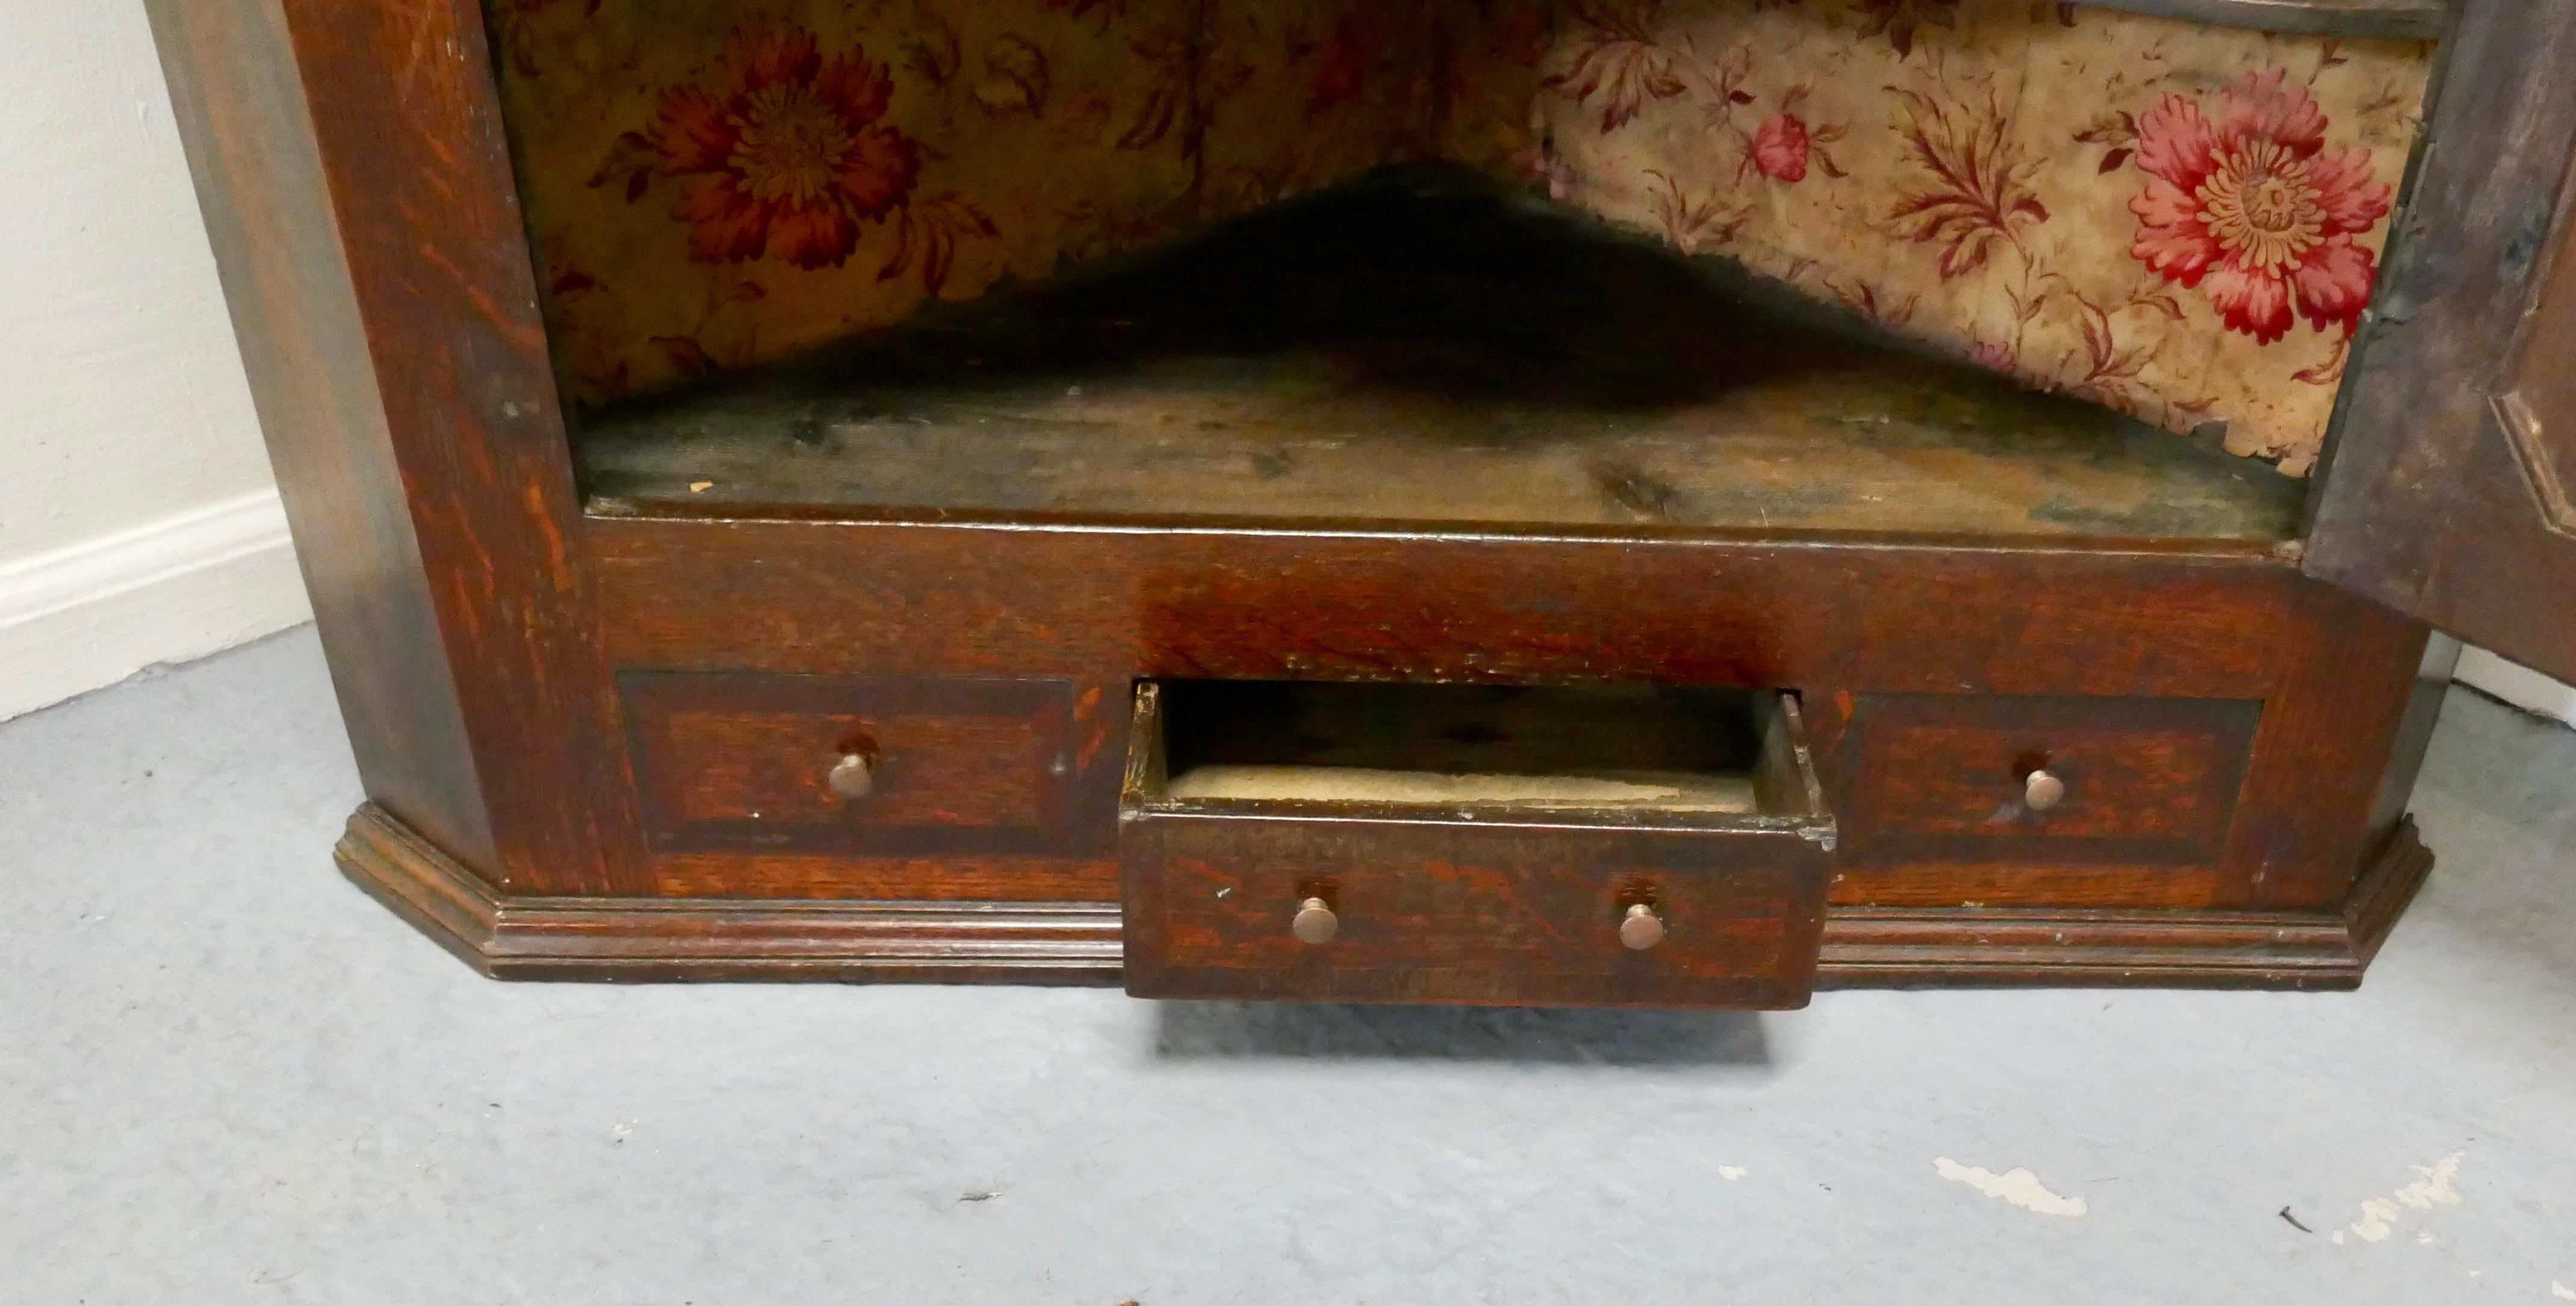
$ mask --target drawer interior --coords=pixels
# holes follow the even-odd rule
[[[1619,685],[1559,686],[1210,681],[1160,683],[1161,738],[1147,741],[1140,798],[1170,806],[1333,805],[1373,808],[1579,810],[1607,819],[1703,820],[1816,813],[1785,733],[1772,728],[1777,696],[1738,689]]]

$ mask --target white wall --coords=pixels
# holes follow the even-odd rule
[[[0,719],[112,682],[148,664],[203,655],[307,619],[308,614],[140,0],[0,0],[0,212]]]
[[[2576,724],[2576,689],[2477,648],[2465,648],[2455,672],[2456,679],[2530,712]]]

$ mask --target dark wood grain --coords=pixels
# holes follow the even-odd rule
[[[1832,892],[1838,903],[2014,902],[2093,906],[2323,907],[2339,902],[2384,825],[2371,826],[2424,641],[2423,628],[2300,577],[2289,562],[2250,551],[2169,548],[2013,549],[1758,540],[1210,530],[645,520],[599,521],[610,647],[626,666],[752,667],[810,673],[1408,679],[1540,683],[1607,679],[1803,689],[1828,779],[1844,774],[1843,729],[1858,693],[1907,693],[2264,700],[2224,851],[2198,868],[2054,861],[2036,852],[2006,861],[1847,868]],[[925,873],[906,895],[936,895],[937,879]]]
[[[288,0],[282,9],[296,57],[394,468],[420,543],[417,574],[425,580],[481,785],[502,886],[553,892],[636,892],[649,885],[638,847],[610,677],[598,643],[592,571],[580,563],[580,519],[528,250],[501,125],[480,8],[470,0],[386,4]]]
[[[1076,824],[1077,768],[1073,744],[1074,686],[1069,680],[917,677],[818,677],[628,672],[620,678],[649,841],[657,852],[762,851],[910,856],[1010,853],[1061,855],[1091,850]],[[857,800],[834,795],[826,781],[832,766],[853,753],[871,762],[873,791]],[[1108,784],[1111,767],[1094,759],[1100,785]]]
[[[2520,382],[2509,374],[2530,313],[2576,314],[2576,303],[2542,301],[2548,256],[2576,212],[2565,196],[2576,130],[2576,0],[2464,0],[2429,111],[2429,145],[2419,161],[2339,406],[2309,532],[2308,571],[2545,672],[2576,679],[2576,537],[2558,532],[2524,470],[2496,401]]]
[[[643,981],[756,979],[990,981],[1114,984],[1120,963],[1117,909],[1082,903],[756,901],[502,894],[380,809],[369,805],[356,812],[336,852],[340,868],[354,881],[478,970],[497,977]]]
[[[2222,855],[2262,704],[2249,700],[1863,694],[1848,728],[1844,772],[1848,783],[1835,808],[1844,825],[1845,864],[1946,861],[2122,862],[2135,865],[2210,866]],[[2042,768],[2063,783],[2063,799],[2053,810],[2034,810],[2023,800],[2026,777]]]
[[[1110,903],[731,901],[711,899],[506,898],[383,812],[369,806],[354,816],[337,856],[348,877],[477,969],[497,977],[655,982],[716,980],[911,981],[1114,984],[1120,977],[1120,912]],[[1827,916],[1817,972],[1818,987],[1957,985],[2161,986],[2318,989],[2351,989],[2433,864],[2408,821],[2383,842],[2345,908],[2330,913],[1984,907],[1839,909]]]
[[[362,782],[371,797],[483,876],[504,874],[423,547],[385,412],[295,62],[276,0],[152,0],[147,6],[202,213]]]

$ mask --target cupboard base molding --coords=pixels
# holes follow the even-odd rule
[[[372,802],[355,812],[335,854],[343,873],[484,975],[497,978],[651,982],[715,980],[977,982],[1110,985],[1120,980],[1120,909],[1113,903],[866,902],[808,900],[588,898],[504,895]],[[2399,824],[2360,879],[2343,913],[2011,908],[1835,908],[1826,919],[1817,983],[1836,988],[1966,985],[2137,986],[2310,990],[2352,988],[2434,863],[2410,819]]]
[[[1114,984],[1120,973],[1119,913],[1115,904],[595,898],[504,895],[372,802],[356,811],[335,853],[341,870],[380,901],[481,972],[493,978],[612,981],[791,980]]]
[[[2067,910],[2040,908],[1837,908],[1827,919],[1817,981],[1821,987],[1914,987],[1991,985],[2081,987],[2192,987],[2308,990],[2352,988],[2428,874],[2434,860],[2409,817],[2393,832],[2358,881],[2343,913],[2188,910]]]

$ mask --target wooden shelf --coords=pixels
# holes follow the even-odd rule
[[[1705,264],[1477,189],[1380,181],[1280,206],[1040,295],[996,295],[819,357],[613,408],[583,421],[579,441],[593,513],[685,510],[746,517],[786,508],[872,515],[1376,523],[1435,528],[1648,526],[1731,530],[2277,540],[2295,535],[2304,484],[2091,404],[2032,393],[1987,372],[1896,345]]]
[[[2386,39],[2433,39],[2444,33],[2455,0],[2090,0],[2102,7],[2138,12],[2187,21],[2288,33]]]

